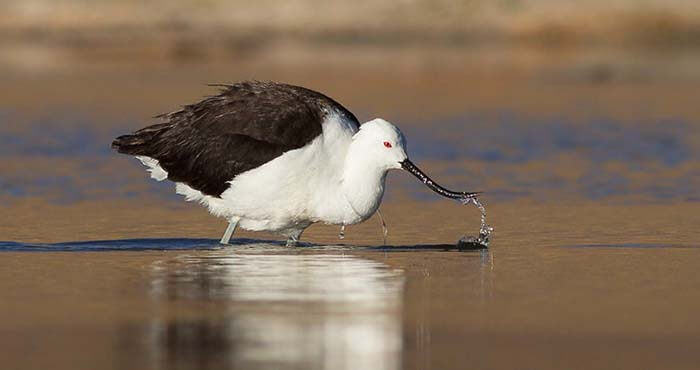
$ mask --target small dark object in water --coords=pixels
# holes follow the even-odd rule
[[[457,250],[479,250],[488,249],[487,241],[485,244],[483,238],[488,236],[481,233],[478,238],[472,237],[464,237],[457,241]]]

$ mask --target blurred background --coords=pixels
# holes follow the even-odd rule
[[[88,238],[92,236],[173,235],[192,223],[178,220],[200,217],[188,231],[206,237],[223,227],[195,206],[183,204],[169,183],[153,183],[135,160],[115,154],[109,147],[112,138],[151,123],[151,117],[217,92],[206,84],[250,79],[284,81],[319,90],[343,103],[363,121],[380,116],[398,125],[407,134],[410,155],[440,181],[453,188],[487,191],[488,203],[601,203],[692,202],[700,201],[700,103],[700,5],[693,0],[603,1],[400,1],[228,1],[206,0],[153,1],[5,0],[0,5],[0,201],[15,216],[0,223],[2,238],[40,241]],[[391,175],[386,209],[407,200],[436,200],[409,176]],[[149,204],[151,213],[149,230],[129,216],[133,205]],[[52,231],[42,235],[18,225],[37,224]],[[92,226],[75,228],[74,217],[82,218]]]
[[[663,0],[400,0],[256,0],[0,0],[0,252],[0,362],[3,368],[68,369],[376,368],[697,369],[698,360],[700,197],[700,0]],[[438,198],[407,173],[390,173],[382,210],[389,228],[388,245],[405,247],[404,252],[356,249],[351,246],[383,244],[378,219],[348,227],[341,242],[338,226],[314,225],[302,237],[317,247],[289,249],[268,241],[218,248],[226,223],[176,195],[173,183],[152,181],[138,161],[110,150],[112,138],[153,123],[152,117],[218,92],[210,85],[249,79],[295,83],[328,94],[364,121],[381,116],[403,129],[412,161],[449,189],[481,191],[494,232],[488,251],[444,253],[441,248],[478,229],[478,210]],[[280,236],[237,232],[238,237],[272,239]]]

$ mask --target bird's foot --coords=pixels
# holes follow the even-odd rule
[[[287,238],[286,245],[288,247],[294,247],[298,245],[302,233],[303,233],[304,229],[297,229],[299,230],[294,230],[289,234],[287,234],[288,240]]]
[[[286,247],[293,247],[297,246],[298,240],[299,242],[298,238],[292,237],[291,237],[287,239],[286,243]]]

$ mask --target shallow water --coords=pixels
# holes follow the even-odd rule
[[[220,247],[214,239],[123,239],[46,244],[34,243],[1,243],[3,267],[0,272],[0,315],[3,319],[2,351],[4,363],[12,368],[255,368],[284,367],[295,368],[569,368],[696,368],[700,326],[695,318],[700,307],[697,267],[700,262],[699,231],[678,233],[699,209],[686,206],[581,206],[577,228],[550,221],[566,215],[565,207],[520,205],[517,209],[493,207],[494,223],[499,226],[488,251],[457,252],[447,241],[418,246],[409,232],[391,236],[389,246],[380,246],[381,236],[377,230],[373,246],[306,244],[295,249],[281,243],[242,239],[235,246]],[[454,236],[459,228],[441,230],[430,223],[415,223],[411,229],[419,235],[431,233]],[[311,239],[330,240],[337,237],[335,228],[319,228],[311,233]],[[462,213],[423,206],[426,216],[463,217]],[[350,242],[356,234],[352,227],[346,231]],[[616,218],[621,218],[614,231],[608,227]]]
[[[397,123],[405,131],[412,160],[440,183],[454,190],[485,191],[489,225],[495,228],[487,251],[455,251],[457,239],[479,231],[479,210],[435,197],[408,174],[391,173],[382,213],[389,228],[385,247],[379,218],[347,228],[341,241],[336,226],[313,225],[303,236],[300,248],[288,248],[274,235],[240,232],[233,246],[223,247],[216,242],[227,225],[175,195],[171,184],[152,182],[137,162],[110,152],[110,138],[143,125],[144,119],[210,92],[201,82],[231,81],[260,74],[253,66],[235,73],[229,66],[184,66],[109,72],[87,69],[73,75],[8,76],[9,89],[0,91],[0,267],[0,364],[6,369],[185,368],[409,368],[546,369],[579,368],[698,368],[700,277],[700,138],[697,84],[625,83],[589,86],[493,74],[493,87],[480,72],[389,70],[384,73],[300,67],[273,69],[259,78],[286,80],[324,89],[366,119],[379,115]],[[362,91],[334,79],[336,75],[350,76],[363,83]],[[73,88],[57,91],[66,78]]]

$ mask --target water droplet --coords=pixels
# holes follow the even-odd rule
[[[338,236],[340,240],[343,240],[345,237],[345,225],[343,224],[340,229],[339,234]]]

